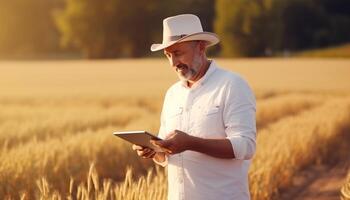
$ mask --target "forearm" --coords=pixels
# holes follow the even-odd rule
[[[225,158],[230,159],[235,158],[234,152],[231,143],[228,139],[207,139],[191,136],[191,139],[188,145],[188,150],[196,151],[202,153],[215,157],[220,158]]]

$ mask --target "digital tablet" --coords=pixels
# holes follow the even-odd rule
[[[161,139],[154,135],[146,131],[117,131],[119,132],[114,132],[113,135],[117,136],[133,144],[135,144],[141,146],[150,148],[157,152],[162,152],[164,151],[160,148],[150,143],[150,141],[151,139],[156,140],[161,140]]]

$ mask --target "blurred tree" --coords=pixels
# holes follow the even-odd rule
[[[62,34],[62,44],[65,46],[72,45],[82,50],[85,55],[89,58],[105,58],[121,56],[138,56],[139,54],[137,49],[130,43],[137,43],[139,38],[147,37],[149,35],[145,30],[147,19],[145,15],[147,11],[145,7],[136,9],[131,9],[130,2],[119,0],[104,0],[100,1],[88,0],[66,0],[66,7],[64,11],[56,14],[56,20],[58,27]],[[135,6],[146,3],[144,1],[140,0]],[[141,49],[143,44],[138,44]]]
[[[216,0],[216,13],[215,30],[220,35],[222,42],[222,56],[256,56],[263,55],[265,51],[274,48],[276,45],[273,38],[278,38],[277,33],[279,33],[279,29],[276,29],[277,24],[271,20],[271,9],[273,5],[273,1],[269,0],[253,0],[249,1],[243,0]]]
[[[253,56],[272,55],[276,52],[286,50],[298,51],[302,49],[323,47],[350,41],[350,0],[344,0],[205,0],[175,0],[171,1],[151,0],[136,0],[132,1],[112,0],[47,0],[14,0],[10,1],[0,0],[0,56],[13,55],[50,54],[62,51],[59,45],[59,41],[68,48],[76,48],[90,58],[135,57],[154,55],[149,53],[150,44],[162,41],[162,20],[166,17],[179,14],[190,13],[198,15],[202,22],[204,30],[218,33],[222,41],[220,45],[210,49],[210,53],[216,53],[220,48],[223,56]],[[53,21],[52,10],[57,10]],[[66,49],[63,51],[71,51],[71,49]]]
[[[318,6],[316,6],[312,0],[290,0],[287,4],[283,9],[284,10],[281,16],[284,24],[283,35],[283,48],[291,50],[297,50],[315,46],[321,41],[325,38],[329,37],[326,29],[326,22],[327,16],[324,16],[322,12]]]
[[[327,29],[328,38],[323,39],[326,40],[325,45],[339,44],[350,41],[350,0],[315,0],[315,4],[321,7],[320,9],[323,13],[324,18],[323,19],[327,21],[327,25],[326,29]],[[323,34],[322,33],[317,34]]]
[[[222,55],[227,56],[255,56],[270,55],[274,52],[289,51],[295,51],[310,48],[318,48],[350,41],[350,0],[252,0],[248,1],[242,0],[216,0],[216,12],[215,29],[220,35],[222,39]]]
[[[93,0],[66,0],[66,9],[56,15],[57,24],[62,34],[62,45],[73,45],[81,49],[88,58],[101,58],[122,57],[126,56],[137,57],[144,55],[145,51],[149,49],[149,43],[145,41],[151,41],[152,36],[156,30],[152,26],[154,22],[162,12],[158,5],[162,0],[140,0],[128,2],[121,0],[103,0],[99,1]]]
[[[289,0],[287,5],[282,9],[283,11],[281,17],[285,25],[283,32],[283,48],[294,50],[294,51],[303,49],[324,47],[339,44],[350,41],[350,1],[346,0]]]
[[[59,8],[62,4],[62,0],[53,0],[49,1],[43,0],[33,0],[29,1],[21,0],[14,0],[8,1],[4,0],[0,0],[0,57],[30,57],[30,55],[43,54],[59,51],[59,37],[58,32],[55,26],[52,14],[54,8]]]
[[[215,14],[215,1],[211,0],[171,0],[173,1],[165,2],[167,3],[161,6],[165,10],[163,18],[170,16],[181,14],[194,14],[198,16],[201,20],[202,25],[204,30],[207,31],[213,31],[213,25]]]
[[[212,23],[214,15],[214,3],[210,0],[179,0],[167,2],[159,0],[139,0],[130,2],[119,0],[104,0],[100,1],[90,0],[66,0],[66,8],[63,12],[56,14],[57,24],[62,34],[62,43],[64,46],[73,45],[81,49],[87,57],[92,58],[126,57],[124,56],[138,57],[150,54],[148,49],[153,42],[160,42],[162,37],[162,19],[169,16],[182,13],[192,13],[197,14],[203,19],[205,28],[212,29]]]

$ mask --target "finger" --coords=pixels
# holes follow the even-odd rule
[[[153,149],[148,148],[144,148],[143,153],[146,154],[154,150],[151,150]]]
[[[137,154],[140,156],[143,156],[151,150],[148,148],[144,148],[141,150],[137,150]]]
[[[147,153],[146,153],[141,157],[145,158],[153,158],[155,156],[156,152],[152,151],[151,151]]]
[[[151,138],[150,143],[153,144],[158,141],[162,141],[157,139],[152,139]]]
[[[161,150],[162,151],[167,153],[170,154],[172,153],[172,150],[170,148],[172,144],[172,141],[170,140],[151,140],[151,143],[155,146],[160,148]]]
[[[151,139],[150,142],[152,144],[153,144],[158,140]]]
[[[143,154],[143,157],[147,157],[148,158],[152,156],[152,155],[156,153],[152,150]]]
[[[137,145],[133,144],[132,147],[133,150],[140,150],[144,149],[144,147]]]
[[[152,158],[156,155],[156,152],[153,152],[152,155],[149,156]]]
[[[137,150],[138,157],[139,156],[141,156],[145,153],[141,150]]]
[[[161,143],[157,143],[161,140],[150,140],[150,143],[155,146],[157,147],[161,147],[158,145]]]
[[[158,140],[160,141],[156,141],[152,142],[155,143],[153,144],[161,148],[168,148],[170,146],[171,142],[172,141],[166,140]]]
[[[173,151],[169,149],[164,149],[164,151],[168,154],[173,154]]]
[[[161,152],[164,152],[169,154],[172,153],[172,150],[168,148],[164,147],[160,147]]]

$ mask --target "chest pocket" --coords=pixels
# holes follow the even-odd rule
[[[220,108],[220,106],[214,106],[216,107],[211,107],[207,110],[206,115],[209,116],[207,115],[217,114],[219,112]]]
[[[177,129],[181,129],[181,121],[183,112],[183,108],[182,107],[178,107],[171,110],[170,109],[168,116],[166,118],[166,132],[168,133],[173,131]]]
[[[216,134],[223,123],[222,120],[221,107],[218,105],[212,105],[208,106],[202,106],[195,109],[193,115],[192,114],[193,128],[193,132],[194,132],[200,136],[207,138],[216,137],[215,133]],[[210,135],[207,134],[212,134]]]

